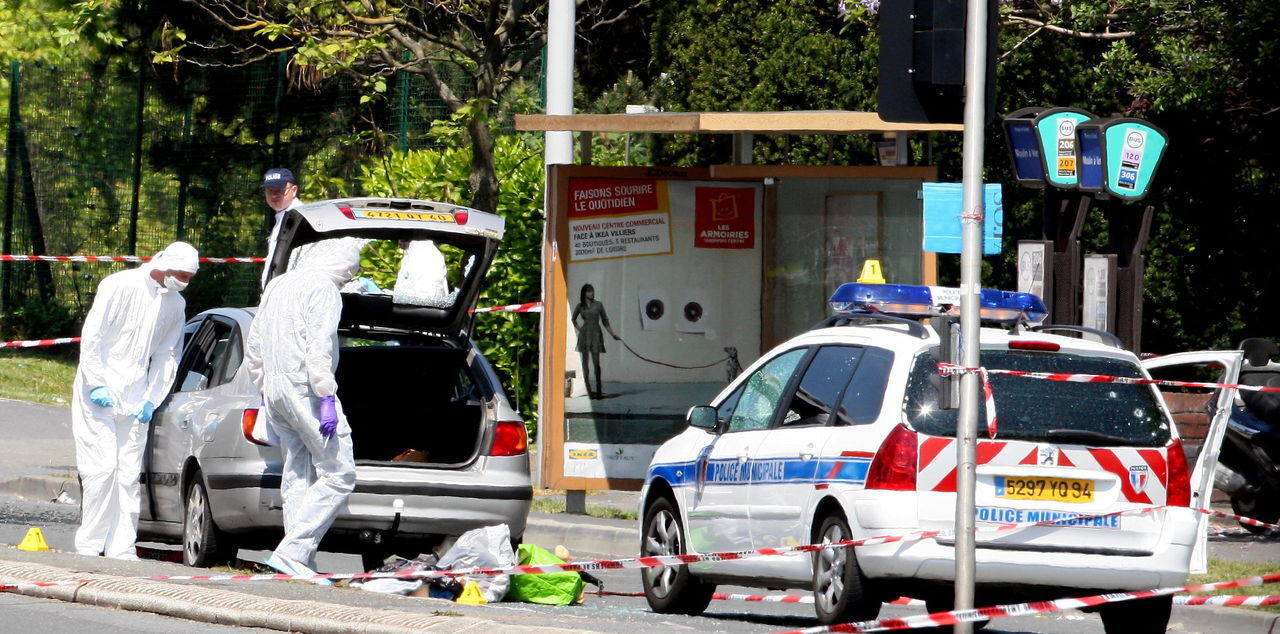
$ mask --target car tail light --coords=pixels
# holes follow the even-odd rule
[[[456,225],[466,225],[468,221],[469,217],[469,212],[465,211],[458,210],[453,213],[454,218]]]
[[[528,446],[527,432],[523,421],[499,421],[495,428],[493,442],[489,455],[496,456],[512,456],[526,454]]]
[[[242,433],[246,440],[256,445],[269,446],[268,444],[257,440],[252,436],[259,416],[259,408],[248,408],[243,410],[242,415]]]
[[[900,424],[883,441],[872,462],[867,475],[865,489],[873,489],[908,491],[916,490],[917,466],[917,433]]]
[[[1012,350],[1044,351],[1049,352],[1056,352],[1060,350],[1060,345],[1052,342],[1036,341],[1009,341],[1008,348]]]
[[[1168,480],[1166,505],[1171,506],[1190,506],[1191,498],[1190,469],[1180,439],[1174,439],[1167,448]]]
[[[354,214],[352,208],[343,206],[339,206],[338,209],[341,213],[349,219],[355,220]]]

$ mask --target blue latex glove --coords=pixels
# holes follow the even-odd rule
[[[92,402],[101,407],[113,407],[115,403],[110,391],[106,386],[99,386],[91,390],[89,397]]]
[[[335,396],[327,396],[321,398],[320,415],[320,431],[322,436],[326,439],[332,438],[336,432],[338,421]]]
[[[145,401],[135,416],[142,424],[148,424],[152,418],[154,413],[155,407],[150,401]]]

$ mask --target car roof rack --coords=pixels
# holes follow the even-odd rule
[[[1124,344],[1117,336],[1109,332],[1084,326],[1064,324],[1041,324],[1028,326],[1024,329],[1029,332],[1040,332],[1063,331],[1073,332],[1093,335],[1099,338],[1099,342],[1115,348],[1124,349]]]
[[[929,337],[928,330],[921,324],[914,320],[871,311],[850,311],[836,314],[826,318],[811,327],[810,330],[833,327],[859,325],[874,325],[878,324],[893,325],[903,325],[907,326],[909,334],[925,340]]]

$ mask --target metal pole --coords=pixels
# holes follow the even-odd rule
[[[145,93],[145,59],[140,55],[138,59],[137,79],[135,128],[132,194],[128,240],[128,254],[136,256],[140,198],[140,191],[142,175]]]
[[[965,367],[977,367],[980,363],[980,338],[979,293],[981,286],[982,231],[984,214],[982,174],[984,159],[983,132],[985,120],[987,25],[987,0],[967,0],[967,11],[965,62],[966,70],[962,176],[963,188],[962,211],[961,298],[962,362]],[[961,378],[961,402],[958,414],[957,443],[957,482],[954,609],[970,609],[974,608],[976,439],[979,399],[979,376],[967,372]],[[953,630],[958,633],[972,633],[972,623],[957,623]]]
[[[546,114],[573,114],[573,61],[576,18],[576,8],[573,0],[552,0],[549,4],[547,45],[544,58],[544,100]],[[566,131],[547,131],[544,137],[544,164],[546,171],[544,190],[544,206],[551,201],[550,165],[573,164],[572,132]],[[545,415],[545,381],[540,381],[538,405],[538,439],[545,439],[548,422]],[[539,483],[545,483],[549,476],[543,468],[547,448],[543,442],[537,469]],[[540,332],[545,332],[548,326],[547,315],[552,309],[539,313]],[[543,257],[541,279],[546,281],[548,261]],[[539,337],[539,358],[545,360],[547,354]],[[545,234],[546,224],[544,220],[544,246],[551,241]],[[545,286],[541,291],[542,301],[547,302]],[[544,219],[550,215],[544,211]]]

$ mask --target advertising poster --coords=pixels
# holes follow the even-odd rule
[[[685,416],[690,406],[708,403],[738,371],[760,355],[762,183],[663,178],[631,178],[569,177],[563,189],[566,246],[559,248],[565,283],[558,309],[548,313],[563,334],[563,390],[563,445],[558,450],[565,478],[642,481],[656,446],[686,428]]]

